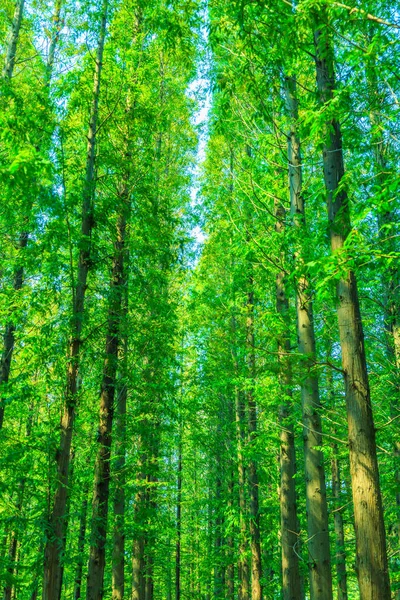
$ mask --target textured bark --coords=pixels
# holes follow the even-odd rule
[[[333,600],[331,571],[328,514],[323,454],[319,449],[322,445],[322,427],[320,414],[321,408],[318,377],[313,369],[316,358],[316,350],[312,300],[300,244],[295,254],[295,264],[300,274],[297,281],[296,304],[298,349],[302,360],[302,365],[305,375],[301,382],[302,411],[306,492],[307,531],[308,535],[308,557],[311,600]],[[302,170],[300,141],[296,131],[298,115],[295,79],[286,78],[286,97],[292,124],[288,137],[289,187],[290,193],[291,213],[294,225],[297,230],[299,240],[306,239],[305,218],[305,208],[302,193]]]
[[[2,74],[5,79],[11,79],[13,75],[13,69],[14,71],[16,53],[17,49],[20,30],[24,11],[25,0],[17,0],[8,40],[6,56]]]
[[[68,353],[67,374],[67,380],[64,398],[63,414],[61,420],[60,446],[56,456],[57,466],[57,486],[49,520],[49,528],[45,550],[43,600],[59,600],[62,583],[62,567],[61,560],[63,552],[63,541],[65,537],[66,517],[66,511],[70,462],[70,454],[77,397],[81,344],[82,345],[81,335],[84,316],[84,306],[88,275],[90,266],[91,235],[93,224],[93,199],[95,183],[95,161],[96,139],[103,53],[106,31],[108,0],[104,0],[102,10],[99,39],[95,64],[93,95],[89,125],[85,180],[84,185],[82,207],[81,238],[82,242],[79,259],[76,288],[73,294],[73,315]]]
[[[357,570],[361,600],[390,600],[390,590],[385,533],[376,449],[375,434],[366,361],[363,330],[360,310],[356,277],[353,271],[349,270],[342,275],[337,284],[338,307],[337,311],[345,385],[348,425],[350,469],[353,497],[356,540]],[[324,178],[326,187],[331,248],[334,254],[340,252],[351,229],[348,198],[345,189],[340,184],[344,174],[344,167],[340,123],[333,117],[326,125],[325,140],[323,151]],[[317,83],[321,107],[334,98],[335,82],[332,44],[328,27],[327,12],[322,8],[314,14],[314,37]]]
[[[137,536],[134,541],[132,559],[132,591],[131,600],[145,600],[144,575],[144,549],[145,541],[143,536]]]
[[[262,572],[262,566],[260,534],[259,493],[259,488],[257,466],[255,459],[252,456],[249,461],[248,472],[248,478],[250,494],[249,510],[250,516],[250,543],[252,560],[251,595],[252,600],[262,600],[262,588],[261,584]],[[247,357],[249,376],[254,386],[256,375],[254,327],[254,303],[253,280],[250,276],[249,286],[251,287],[247,297],[247,318],[246,329]],[[247,400],[248,424],[248,436],[250,444],[255,442],[257,437],[257,408],[254,393],[254,389],[252,386],[246,396]]]
[[[74,600],[78,600],[81,598],[82,576],[83,576],[84,554],[86,531],[87,520],[88,498],[89,487],[86,483],[83,490],[83,497],[80,518],[77,552],[77,564],[74,583]]]
[[[343,520],[341,510],[341,484],[339,460],[337,457],[338,451],[337,445],[333,444],[333,457],[331,462],[332,474],[332,491],[335,504],[334,523],[336,546],[336,561],[337,583],[337,600],[348,600],[347,585],[347,579],[345,553],[345,544]]]
[[[280,383],[285,401],[279,407],[280,441],[280,505],[281,527],[282,579],[282,590],[283,600],[301,600],[304,596],[299,567],[299,530],[297,512],[296,487],[295,482],[296,465],[292,411],[292,371],[289,357],[290,351],[289,327],[288,318],[289,306],[285,288],[285,274],[282,270],[277,276],[276,283],[276,309],[282,320],[283,331],[278,340],[278,353],[280,365]],[[282,224],[281,219],[277,213],[276,230],[282,233]]]
[[[126,222],[125,208],[122,206],[122,214],[118,217],[117,224],[116,240],[114,244],[114,252],[108,316],[105,356],[103,368],[103,378],[101,388],[98,439],[98,448],[96,461],[92,507],[91,542],[88,570],[86,600],[101,600],[103,596],[103,585],[105,565],[105,545],[106,541],[110,475],[111,448],[115,390],[117,383],[118,352],[120,344],[120,325],[123,293],[126,282],[124,270]],[[127,204],[127,198],[125,192],[121,199],[121,205]]]
[[[346,563],[345,544],[344,529],[342,511],[342,483],[340,473],[340,467],[338,455],[338,447],[335,441],[331,444],[332,450],[331,468],[332,480],[332,489],[334,512],[334,523],[336,555],[337,593],[337,600],[348,600]],[[327,376],[327,391],[330,398],[330,406],[335,407],[335,396],[332,369],[328,367]],[[330,363],[332,359],[332,352],[331,343],[328,341],[327,350],[327,363]],[[336,436],[335,428],[332,434]]]
[[[117,438],[115,446],[115,453],[116,457],[113,476],[115,485],[114,499],[113,503],[114,515],[113,545],[112,568],[112,600],[122,600],[124,596],[125,539],[125,495],[124,491],[125,483],[125,462],[126,440],[126,416],[127,394],[127,384],[125,380],[126,374],[127,339],[125,338],[123,345],[124,351],[122,374],[116,406],[116,422]],[[126,313],[126,303],[123,312]]]

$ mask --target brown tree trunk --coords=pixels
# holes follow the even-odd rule
[[[348,600],[346,563],[345,544],[344,529],[342,511],[342,484],[340,472],[339,456],[337,442],[331,443],[332,451],[331,467],[332,479],[332,489],[334,512],[334,527],[335,535],[336,557],[337,591],[337,600]],[[330,406],[335,407],[335,400],[334,383],[332,373],[332,369],[328,366],[327,377],[327,391],[330,398]],[[327,363],[330,363],[332,358],[331,345],[329,341],[327,351]],[[332,434],[336,436],[335,428]]]
[[[280,503],[281,525],[282,579],[282,588],[283,600],[302,600],[304,596],[299,567],[299,545],[300,538],[298,522],[295,478],[296,466],[294,436],[292,412],[292,372],[289,355],[290,351],[289,324],[289,305],[285,288],[285,274],[282,270],[277,276],[276,283],[276,309],[282,320],[282,333],[278,339],[278,353],[280,365],[280,382],[285,402],[280,405],[279,410],[280,438]],[[276,230],[282,233],[283,227],[281,219],[277,213]]]
[[[0,367],[0,429],[2,428],[4,420],[4,415],[5,409],[4,400],[1,388],[8,383],[11,369],[11,364],[15,341],[15,331],[16,327],[14,322],[11,320],[6,326],[3,341],[3,349]],[[24,278],[24,270],[22,265],[16,268],[14,275],[13,288],[15,293],[22,289]],[[23,232],[20,236],[17,247],[18,255],[26,248],[28,241],[28,232]],[[17,259],[19,261],[19,255]]]
[[[180,600],[181,596],[181,536],[182,514],[182,429],[180,426],[180,434],[178,454],[178,468],[177,491],[176,521],[177,534],[175,564],[175,599]]]
[[[386,542],[376,449],[375,434],[366,361],[363,330],[360,311],[356,275],[349,269],[337,282],[338,307],[337,311],[345,385],[348,425],[350,468],[353,496],[356,539],[357,571],[361,600],[390,600],[390,588],[386,547]],[[342,139],[339,121],[333,117],[326,125],[323,153],[324,177],[326,187],[331,248],[334,254],[340,253],[351,228],[348,195],[340,184],[344,174]],[[333,51],[326,9],[314,12],[314,37],[317,84],[321,106],[331,102],[334,97],[335,81]]]
[[[23,16],[25,0],[17,0],[8,40],[6,56],[2,74],[5,79],[12,79],[15,63],[15,59],[22,20]]]
[[[95,156],[98,112],[103,55],[107,18],[108,0],[103,0],[99,39],[95,67],[93,95],[89,127],[85,180],[83,194],[81,231],[82,241],[79,259],[76,288],[73,292],[73,319],[68,351],[67,378],[61,424],[60,446],[56,456],[57,466],[57,486],[49,520],[49,530],[45,550],[43,594],[43,600],[59,600],[62,586],[62,571],[61,558],[63,554],[63,542],[65,535],[69,469],[70,465],[70,454],[77,396],[81,343],[81,335],[84,313],[84,305],[88,274],[90,266],[91,236],[93,224],[93,201],[95,182]]]
[[[113,507],[114,511],[113,551],[112,566],[112,600],[122,600],[124,596],[125,546],[125,472],[126,430],[127,383],[125,379],[127,374],[126,362],[127,352],[127,340],[126,336],[123,343],[124,351],[124,355],[121,362],[123,366],[122,370],[120,387],[117,398],[116,409],[116,420],[117,438],[115,446],[115,453],[116,457],[114,467],[114,476],[115,487]],[[126,314],[126,302],[123,312]]]
[[[144,522],[146,509],[145,504],[145,495],[144,484],[145,478],[144,469],[147,462],[147,456],[142,452],[138,465],[138,474],[139,486],[135,497],[134,520],[137,529],[134,535],[132,558],[132,589],[131,600],[145,600],[145,580],[144,576],[145,568],[145,552],[146,540],[144,532]],[[140,444],[144,443],[141,439]]]
[[[74,583],[74,600],[79,600],[81,597],[82,577],[83,573],[85,540],[86,534],[88,499],[89,485],[85,484],[83,491],[83,497],[80,518],[77,552],[77,564]]]
[[[250,501],[249,505],[250,521],[250,541],[252,560],[252,574],[251,583],[252,591],[251,596],[252,600],[262,600],[262,589],[261,585],[262,571],[261,546],[260,539],[259,491],[259,486],[256,460],[252,456],[249,461],[248,474],[248,479],[250,491]],[[256,376],[254,326],[254,302],[253,279],[251,275],[249,283],[250,287],[247,298],[247,311],[246,338],[248,357],[248,364],[249,376],[254,386]],[[254,396],[254,388],[252,387],[247,393],[248,425],[248,436],[250,444],[255,443],[257,436],[257,408]]]
[[[144,549],[145,543],[143,535],[135,537],[133,546],[132,565],[132,591],[131,600],[145,600],[144,575]]]
[[[125,243],[126,225],[125,206],[121,208],[122,213],[118,218],[112,272],[105,354],[103,369],[103,378],[101,387],[98,441],[98,448],[96,461],[92,507],[91,543],[89,560],[86,596],[87,600],[101,600],[103,596],[103,584],[105,564],[105,546],[107,531],[107,523],[109,494],[111,449],[114,402],[118,361],[118,353],[120,342],[120,326],[123,291],[126,283],[125,276]],[[125,192],[121,199],[122,205],[128,201]]]
[[[343,520],[341,510],[341,485],[340,470],[337,445],[333,444],[332,448],[333,452],[333,457],[331,462],[332,474],[332,489],[335,506],[334,518],[334,522],[336,545],[336,560],[337,582],[337,600],[348,600],[347,585],[347,579],[345,555],[345,544]]]
[[[237,448],[238,483],[239,493],[239,532],[238,555],[238,600],[250,600],[250,571],[247,550],[247,527],[246,523],[247,517],[247,507],[245,490],[246,486],[246,481],[242,447],[243,443],[244,408],[240,391],[236,390],[235,418],[236,424]]]
[[[302,366],[306,375],[302,378],[301,385],[305,477],[308,544],[308,557],[311,600],[333,600],[330,552],[328,514],[323,454],[319,448],[322,446],[322,427],[320,414],[321,408],[318,379],[313,369],[316,358],[316,349],[311,294],[302,255],[302,249],[300,246],[295,253],[296,266],[300,273],[297,282],[296,304],[298,348],[302,361]],[[286,78],[286,98],[292,124],[288,139],[289,188],[290,192],[291,214],[300,240],[305,239],[305,208],[302,193],[302,173],[300,141],[296,131],[298,115],[295,79]]]

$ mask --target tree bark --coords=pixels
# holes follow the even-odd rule
[[[121,206],[121,213],[118,217],[112,272],[105,354],[103,369],[103,378],[101,388],[98,439],[98,447],[95,471],[92,508],[91,543],[88,570],[86,600],[101,600],[103,596],[103,585],[105,565],[105,547],[107,531],[111,449],[114,402],[120,340],[120,326],[123,291],[126,284],[125,275],[125,246],[126,224],[125,205]],[[127,203],[128,199],[124,193],[121,199],[122,205]]]
[[[86,483],[83,490],[83,497],[80,518],[77,552],[78,559],[74,583],[74,600],[79,600],[81,597],[81,592],[83,569],[84,561],[83,557],[85,545],[86,529],[87,520],[88,498],[89,487]]]
[[[49,528],[45,550],[43,600],[59,600],[62,583],[62,567],[63,543],[66,524],[66,510],[70,461],[70,454],[77,397],[80,356],[82,342],[81,337],[84,315],[84,306],[88,275],[90,267],[91,237],[93,225],[93,200],[95,184],[95,156],[102,64],[107,20],[108,0],[103,0],[99,38],[95,67],[93,93],[88,136],[86,167],[82,207],[81,242],[76,287],[73,293],[73,314],[68,353],[67,378],[61,422],[60,446],[56,456],[57,466],[57,486],[49,520]]]
[[[252,594],[252,600],[262,600],[262,588],[261,584],[262,572],[261,546],[260,539],[259,491],[259,485],[256,461],[252,456],[249,461],[248,478],[250,493],[250,501],[249,505],[250,519],[250,541],[252,560],[252,576],[251,580]],[[248,357],[248,364],[249,376],[254,386],[256,375],[254,327],[254,294],[253,287],[254,283],[251,275],[249,282],[250,290],[247,296],[247,311],[246,338]],[[247,393],[248,425],[248,436],[250,444],[255,443],[257,436],[257,408],[254,393],[254,387],[252,387]]]
[[[176,521],[177,534],[175,562],[175,599],[180,600],[181,596],[181,536],[182,514],[182,429],[180,426],[180,433],[178,453],[178,468],[177,491]]]
[[[250,593],[250,571],[247,553],[247,530],[246,521],[247,511],[245,490],[246,482],[245,471],[243,459],[243,437],[244,407],[240,392],[237,388],[236,393],[235,415],[237,442],[237,460],[238,476],[239,498],[239,532],[238,555],[238,600],[250,600],[249,591]]]
[[[17,0],[10,32],[8,42],[6,56],[2,74],[4,78],[10,80],[12,77],[15,64],[15,60],[19,36],[23,16],[25,0]]]
[[[278,354],[280,365],[280,383],[285,401],[279,407],[280,441],[280,504],[281,526],[282,586],[283,600],[302,600],[304,596],[299,566],[299,554],[298,550],[300,537],[298,522],[295,476],[296,470],[294,435],[292,412],[292,370],[289,356],[290,352],[289,323],[289,305],[285,287],[285,273],[281,271],[277,274],[276,283],[276,309],[282,320],[283,332],[278,338]],[[283,230],[283,224],[276,204],[276,231],[281,234]]]
[[[302,377],[301,386],[305,477],[308,544],[308,559],[311,600],[333,600],[328,515],[323,454],[321,450],[322,440],[321,407],[318,378],[313,369],[316,358],[316,348],[311,293],[303,259],[301,244],[294,252],[296,266],[300,273],[297,280],[296,303],[298,351],[302,359],[301,365],[306,375]],[[286,78],[286,98],[292,124],[288,137],[289,186],[292,219],[300,241],[306,239],[305,216],[305,208],[302,193],[302,170],[300,141],[296,130],[298,118],[296,83],[293,78]]]
[[[117,399],[116,412],[116,418],[117,438],[115,446],[115,454],[116,456],[113,475],[115,484],[114,500],[113,504],[114,512],[113,550],[112,567],[112,600],[123,600],[124,594],[125,541],[125,472],[126,431],[127,383],[125,379],[127,374],[126,356],[127,358],[127,338],[125,337],[123,342],[124,354],[122,361],[122,368],[120,388]],[[123,312],[127,313],[126,301]]]
[[[390,590],[385,533],[373,418],[357,284],[355,273],[349,269],[340,278],[337,284],[338,307],[337,311],[345,385],[348,425],[350,470],[352,485],[356,539],[357,571],[361,600],[390,600]],[[344,173],[344,166],[340,123],[333,117],[326,125],[323,153],[324,178],[326,187],[331,249],[334,254],[340,253],[351,230],[348,195],[341,183]],[[326,8],[313,12],[314,24],[314,38],[317,84],[321,107],[334,99],[335,81],[333,51]]]

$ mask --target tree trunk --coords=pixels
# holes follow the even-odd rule
[[[144,541],[143,537],[135,539],[133,548],[132,565],[132,600],[144,600],[144,579],[143,575],[144,569]]]
[[[89,485],[85,484],[83,491],[83,498],[81,510],[77,552],[78,559],[74,583],[74,600],[79,600],[81,597],[81,591],[83,570],[84,560],[83,556],[84,554],[86,531],[87,518],[88,500]]]
[[[230,531],[227,538],[227,551],[228,563],[226,569],[226,600],[234,600],[235,584],[234,554],[234,533]],[[231,467],[229,471],[230,475],[228,486],[228,507],[230,514],[233,508],[234,474]],[[233,412],[231,407],[229,414],[231,423],[233,419],[231,413]],[[231,523],[228,527],[232,527]],[[230,405],[232,407],[231,402]]]
[[[357,571],[361,600],[390,600],[390,590],[385,533],[376,449],[375,434],[366,361],[363,330],[360,311],[356,275],[349,269],[337,282],[338,307],[337,311],[345,386],[348,423],[350,468],[353,496],[356,539]],[[348,197],[344,188],[340,186],[344,173],[344,167],[340,123],[333,117],[326,125],[323,153],[324,178],[326,187],[331,248],[333,253],[340,253],[351,228]],[[326,10],[321,9],[313,14],[315,22],[314,37],[317,84],[321,106],[331,102],[334,97],[335,81],[333,52]]]
[[[257,466],[254,457],[251,457],[249,461],[248,478],[250,493],[250,501],[249,505],[250,519],[250,541],[252,560],[252,577],[251,581],[252,593],[252,600],[262,600],[262,589],[261,585],[262,569],[260,535],[259,496],[259,488]],[[254,386],[256,376],[254,328],[254,304],[253,279],[251,275],[249,283],[250,288],[247,299],[247,311],[246,340],[247,346],[249,376]],[[257,436],[257,408],[254,396],[254,388],[252,387],[247,393],[248,425],[248,436],[250,444],[255,443]]]
[[[105,354],[103,369],[103,379],[101,389],[98,439],[98,448],[96,461],[92,507],[91,543],[88,570],[87,589],[86,596],[87,600],[101,600],[103,596],[103,584],[105,564],[105,544],[106,540],[110,475],[110,466],[114,400],[120,338],[120,326],[123,291],[126,283],[124,270],[126,222],[125,207],[121,206],[121,214],[118,218],[112,272]],[[122,204],[127,203],[126,193],[122,195]]]
[[[59,39],[60,33],[64,23],[61,17],[61,13],[63,5],[63,0],[56,0],[55,11],[52,19],[53,23],[53,28],[51,33],[51,37],[49,47],[46,65],[46,70],[47,84],[49,84],[51,79],[52,74],[54,65],[55,53],[56,49]]]
[[[116,420],[117,438],[115,446],[115,453],[116,457],[114,469],[114,476],[115,488],[113,508],[114,508],[114,517],[112,573],[112,600],[122,600],[124,597],[124,578],[125,556],[125,493],[124,493],[125,481],[126,424],[127,386],[125,379],[127,375],[127,367],[126,363],[127,351],[127,338],[125,337],[123,344],[124,350],[124,354],[122,362],[123,367],[122,370],[120,387],[117,400],[116,413]],[[126,303],[123,311],[126,315],[127,308]]]
[[[282,572],[282,586],[283,600],[303,600],[303,589],[299,567],[299,546],[300,536],[298,523],[295,476],[296,470],[294,435],[292,412],[292,371],[289,356],[290,352],[289,325],[289,305],[285,288],[285,274],[282,270],[277,276],[276,283],[276,309],[282,320],[283,331],[278,340],[278,354],[280,365],[280,382],[285,402],[280,405],[279,410],[280,438],[280,498],[281,532]],[[276,225],[277,232],[283,232],[282,218],[277,218]]]
[[[2,397],[1,387],[8,383],[11,369],[11,364],[15,341],[15,331],[16,327],[14,322],[11,320],[6,326],[3,341],[3,351],[1,359],[0,372],[0,393]],[[22,287],[24,279],[24,270],[22,264],[15,269],[13,285],[14,292],[18,292]],[[28,241],[28,232],[24,232],[20,235],[17,248],[18,254],[26,248]],[[5,409],[4,398],[0,397],[0,429],[2,428],[4,420],[4,415]]]
[[[313,369],[316,358],[316,349],[311,294],[300,246],[295,252],[295,262],[300,274],[297,281],[296,304],[298,348],[302,361],[301,365],[307,375],[302,378],[301,385],[305,477],[308,544],[308,557],[311,600],[333,600],[330,552],[328,514],[323,453],[319,448],[322,446],[322,427],[320,413],[321,408],[318,379]],[[291,130],[288,135],[288,148],[289,182],[291,213],[299,240],[306,240],[305,209],[302,193],[302,173],[300,141],[296,131],[298,114],[295,79],[286,78],[286,98],[292,124]]]
[[[67,367],[67,380],[64,399],[63,413],[60,426],[61,430],[60,446],[56,456],[57,466],[57,485],[53,505],[49,519],[49,530],[45,550],[43,596],[43,600],[59,600],[62,583],[62,571],[61,558],[63,554],[63,543],[66,524],[66,510],[71,446],[77,396],[81,343],[81,335],[84,313],[84,305],[88,274],[90,266],[91,235],[93,224],[93,199],[95,183],[95,158],[98,112],[103,54],[106,31],[108,0],[103,0],[99,39],[95,67],[93,95],[89,127],[85,180],[83,194],[81,231],[82,237],[82,243],[79,259],[76,288],[73,294],[73,319],[69,344],[69,355]]]
[[[341,481],[340,474],[339,459],[337,458],[338,452],[337,444],[332,444],[333,456],[331,463],[332,471],[332,489],[335,505],[334,522],[336,545],[336,560],[337,582],[337,600],[348,600],[347,585],[347,579],[345,553],[345,544],[343,520],[341,512]]]
[[[244,409],[240,392],[237,388],[236,393],[235,415],[236,425],[237,447],[238,482],[239,492],[239,532],[238,555],[238,600],[250,600],[249,592],[250,588],[250,572],[247,551],[247,530],[246,521],[247,511],[245,490],[246,482],[242,448],[243,442],[243,437]]]
[[[5,79],[12,79],[15,63],[15,59],[22,20],[23,16],[25,0],[17,0],[10,32],[8,42],[6,56],[2,74]]]
[[[176,521],[177,534],[175,564],[175,599],[180,600],[181,596],[181,535],[182,513],[182,508],[181,504],[182,500],[182,429],[180,426],[180,433],[178,455],[178,468],[177,491]]]

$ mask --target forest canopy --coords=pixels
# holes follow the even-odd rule
[[[0,13],[0,583],[3,600],[387,600],[400,600],[400,124],[400,9],[399,2],[314,0],[1,0]]]

